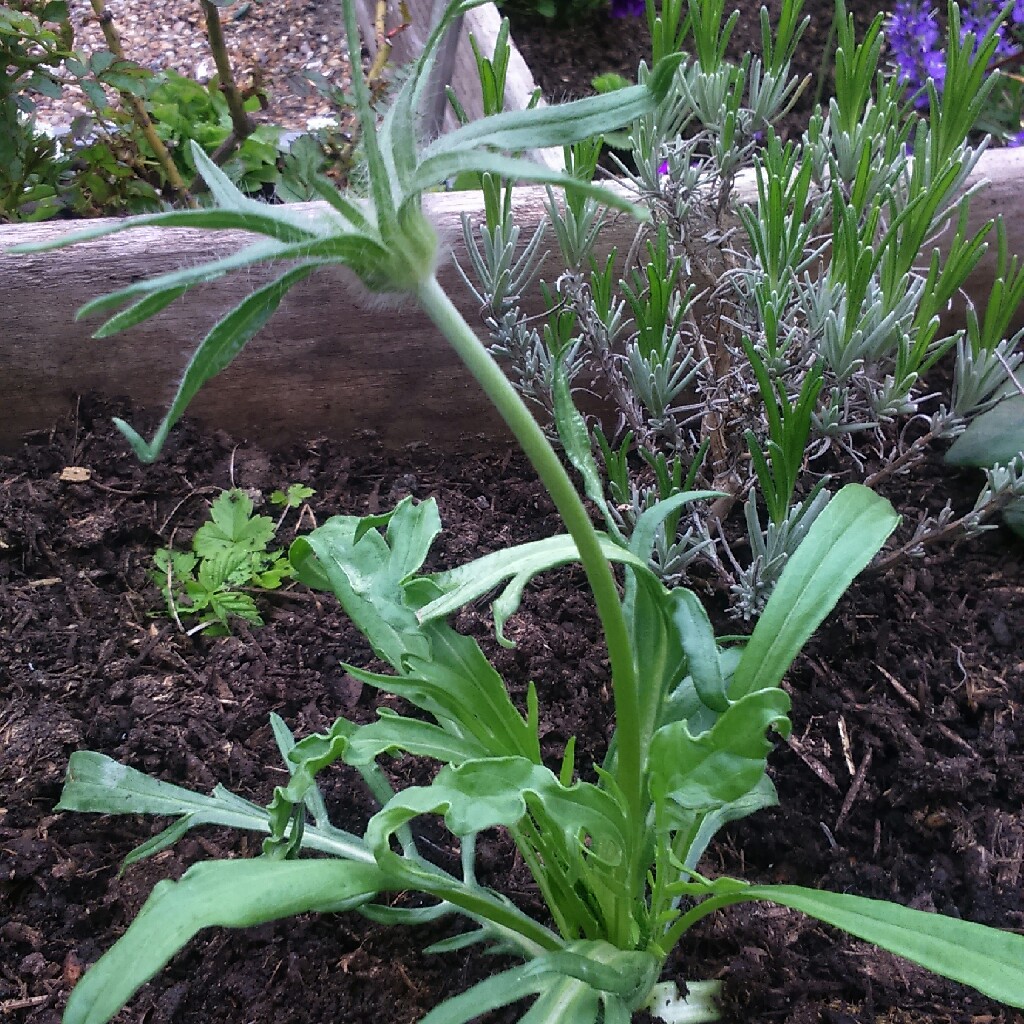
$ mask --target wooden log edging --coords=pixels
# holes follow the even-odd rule
[[[314,276],[290,294],[269,324],[229,369],[208,385],[195,401],[191,412],[206,423],[269,446],[309,437],[374,438],[392,449],[420,440],[447,449],[505,440],[506,432],[446,344],[412,303],[367,305],[340,272],[328,271]],[[32,256],[9,256],[6,247],[74,233],[82,224],[52,223],[0,227],[0,448],[11,450],[27,432],[48,429],[73,407],[75,395],[131,396],[137,408],[158,415],[166,408],[192,350],[214,321],[242,297],[241,289],[253,290],[271,277],[271,267],[213,281],[168,307],[158,318],[102,342],[89,337],[97,322],[74,322],[75,311],[87,300],[152,275],[233,251],[249,241],[247,233],[208,233],[179,229],[142,229]],[[971,230],[998,213],[1004,216],[1011,253],[1024,254],[1024,152],[1001,149],[984,155],[971,181],[986,177],[991,184],[972,202]],[[460,216],[483,217],[479,192],[426,195],[425,207],[456,260],[464,256]],[[440,282],[474,326],[480,322],[478,306],[449,257],[439,271]],[[543,216],[544,189],[527,186],[516,191],[516,219],[526,230]],[[602,251],[627,248],[635,229],[628,217],[614,218],[601,238]],[[992,246],[969,283],[971,296],[986,296],[995,272]],[[542,270],[550,281],[561,271],[553,258]],[[962,318],[962,309],[950,312],[951,324]],[[312,217],[320,204],[307,204]],[[1014,326],[1024,326],[1024,310]]]

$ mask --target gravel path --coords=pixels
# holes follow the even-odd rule
[[[308,70],[319,72],[335,85],[344,86],[348,77],[339,0],[239,0],[220,12],[238,83],[244,88],[259,74],[269,99],[269,108],[255,116],[258,120],[294,129],[306,129],[308,118],[335,115],[333,105],[313,90],[302,74]],[[190,0],[182,4],[142,0],[110,0],[107,8],[120,35],[125,56],[152,70],[172,69],[206,83],[214,73],[213,61],[204,33],[204,23],[199,2]],[[107,48],[97,19],[88,0],[71,0],[76,48],[88,54]],[[87,109],[77,89],[69,89],[62,100],[38,99],[38,120],[41,125],[66,124]]]

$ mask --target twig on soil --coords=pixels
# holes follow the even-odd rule
[[[921,712],[921,704],[914,696],[910,694],[894,676],[881,666],[875,663],[875,666],[902,699],[916,712]]]
[[[784,740],[790,748],[797,756],[823,783],[836,792],[841,790],[829,769],[816,758],[805,750],[799,740],[791,735]]]
[[[920,713],[921,709],[921,703],[905,689],[899,681],[886,670],[876,663],[875,665],[897,693],[914,711]],[[944,724],[935,721],[934,726],[941,735],[967,753],[974,759],[980,756],[969,743]]]
[[[854,777],[853,781],[842,805],[833,831],[837,833],[841,830],[862,788],[872,761],[873,755],[872,749],[868,747]]]
[[[30,1008],[44,1004],[50,999],[50,995],[38,995],[29,997],[6,1000],[0,1004],[0,1013],[5,1014],[12,1013],[18,1010]]]

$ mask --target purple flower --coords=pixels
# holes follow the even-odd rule
[[[989,30],[998,15],[1000,8],[985,0],[978,0],[978,2],[968,4],[961,16],[961,42],[968,32],[973,33],[977,44]],[[996,57],[1007,57],[1016,54],[1016,48],[1011,40],[1006,38],[1006,22],[999,25],[996,34],[997,41]],[[1015,7],[1011,15],[1012,22],[1017,23],[1018,8],[1021,8],[1020,13],[1024,18],[1024,6],[1020,0],[1015,0]]]
[[[1024,145],[1024,127],[1018,131],[1008,136],[1002,143],[1008,148],[1018,148]]]
[[[645,0],[610,0],[610,16],[614,18],[636,17],[645,15],[646,5]],[[1024,4],[1024,0],[1020,1]]]
[[[934,8],[922,9],[915,0],[901,0],[896,6],[888,21],[887,37],[897,66],[898,80],[906,85],[909,92],[918,93],[930,78],[934,83],[937,91],[941,91],[945,76],[945,56],[938,44],[940,36],[936,14]],[[927,94],[921,93],[914,102],[920,109],[928,105]]]

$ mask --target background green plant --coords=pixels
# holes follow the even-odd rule
[[[242,136],[218,76],[205,85],[173,71],[153,72],[107,48],[87,56],[75,50],[72,27],[64,1],[19,0],[0,9],[0,220],[43,220],[57,216],[92,217],[157,211],[167,202],[188,205],[192,198],[177,183],[195,181],[197,173],[190,144],[194,141],[223,166],[229,178],[250,194],[271,191],[286,202],[313,199],[312,178],[344,164],[338,143],[329,128],[297,135],[271,125],[247,124]],[[79,86],[90,110],[57,133],[39,130],[33,119],[38,95],[60,98],[71,85]],[[132,105],[138,103],[155,125],[155,138],[165,143],[178,178],[173,182],[160,154],[156,153]],[[259,98],[238,95],[247,116],[260,106]]]

